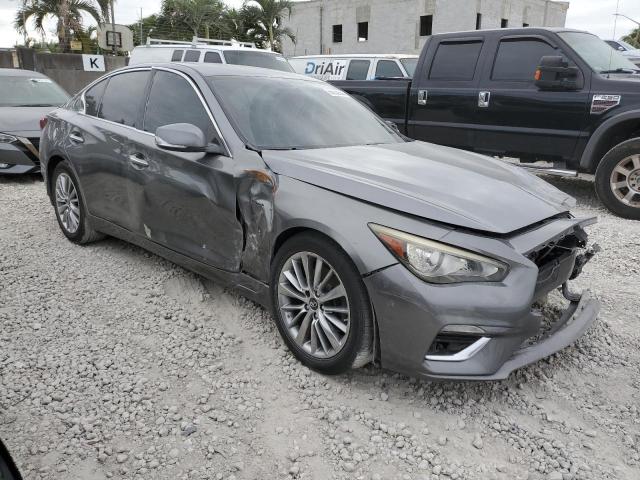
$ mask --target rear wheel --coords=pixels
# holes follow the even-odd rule
[[[92,229],[88,221],[84,201],[78,187],[78,181],[67,163],[63,161],[56,166],[52,178],[52,185],[53,199],[56,216],[59,226],[65,236],[74,243],[83,244],[92,242],[103,238],[103,235]]]
[[[372,312],[365,286],[353,262],[335,243],[316,234],[305,233],[296,236],[286,242],[281,248],[274,259],[271,283],[273,314],[282,337],[296,357],[305,365],[326,374],[339,374],[351,368],[365,366],[371,359],[373,328]]]
[[[632,139],[617,146],[607,153],[600,163],[596,172],[596,190],[600,199],[606,207],[614,213],[624,218],[640,220],[640,139]]]

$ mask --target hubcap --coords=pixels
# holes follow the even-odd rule
[[[64,228],[68,233],[73,234],[78,230],[80,217],[79,198],[75,187],[70,177],[66,173],[62,173],[57,177],[55,193],[56,208],[59,219]]]
[[[315,254],[308,252],[300,252],[287,259],[280,273],[278,288],[279,311],[290,337],[306,352],[317,358],[331,358],[342,350],[348,337],[350,325],[350,313],[349,300],[343,283],[335,270],[326,260]]]
[[[636,154],[628,157],[620,161],[613,171],[610,178],[611,189],[618,200],[624,204],[636,208],[640,208],[640,154]]]

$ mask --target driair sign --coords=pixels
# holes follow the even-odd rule
[[[309,60],[306,65],[305,70],[305,74],[324,80],[340,80],[344,75],[347,64],[347,60],[325,60],[321,62],[318,60]]]

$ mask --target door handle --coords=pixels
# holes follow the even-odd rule
[[[129,155],[129,160],[135,167],[140,168],[146,168],[150,165],[149,164],[144,158],[141,154],[133,154]]]
[[[72,132],[69,134],[69,138],[72,142],[77,143],[84,143],[84,140],[80,133],[76,132]]]
[[[490,105],[491,92],[483,91],[479,92],[478,101],[478,107],[483,108],[488,108]]]
[[[426,90],[419,90],[418,93],[418,105],[422,106],[427,105],[428,99],[428,91]]]

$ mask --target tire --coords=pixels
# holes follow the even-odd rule
[[[622,143],[615,147],[606,154],[598,166],[595,179],[596,191],[598,196],[602,202],[610,211],[619,216],[627,219],[640,220],[640,137]]]
[[[55,215],[62,233],[71,241],[77,244],[87,244],[98,240],[104,237],[104,235],[92,229],[87,217],[86,207],[79,188],[78,187],[79,183],[73,172],[66,161],[62,161],[56,166],[53,173],[51,181],[51,189]]]
[[[282,338],[298,360],[308,367],[321,373],[332,375],[340,374],[352,368],[362,367],[372,360],[373,316],[370,301],[361,276],[349,256],[334,242],[318,234],[303,233],[293,237],[284,243],[277,253],[272,263],[271,285],[272,313]],[[330,293],[339,292],[332,301]],[[315,273],[320,259],[320,273]],[[301,334],[306,323],[307,329]]]

